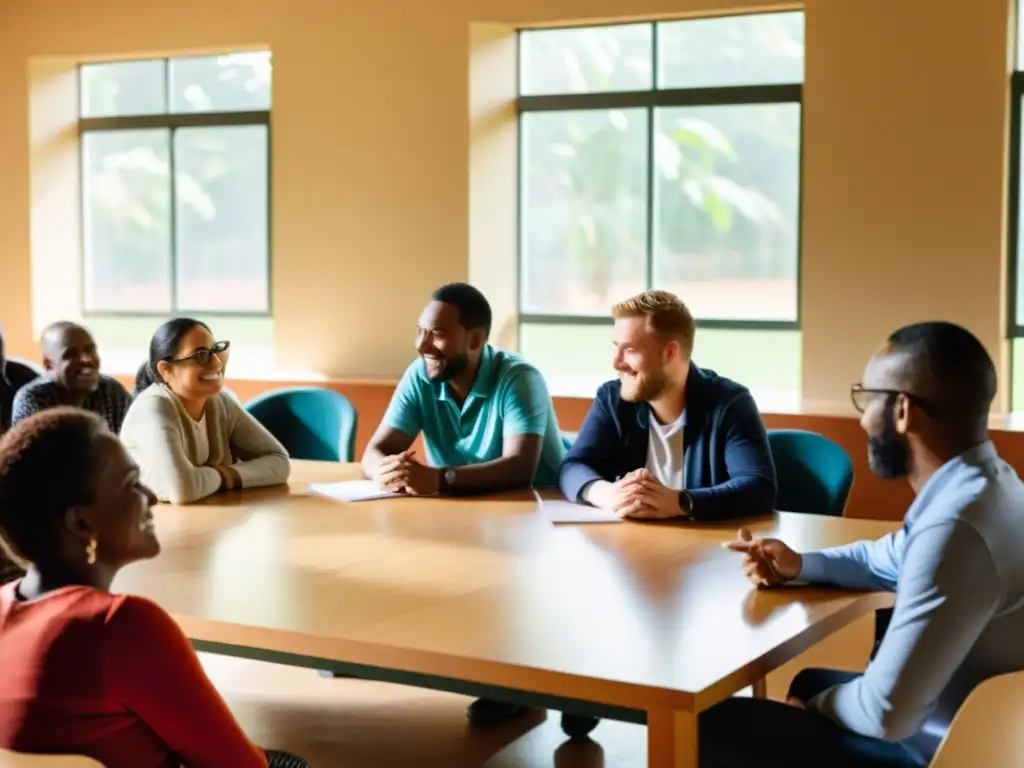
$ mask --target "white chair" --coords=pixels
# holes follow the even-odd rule
[[[931,763],[929,768],[966,768],[970,766],[989,768],[1019,768],[1024,765],[1024,732],[1019,728],[1024,721],[1024,671],[989,678],[972,691],[955,716],[945,737]]]
[[[17,753],[0,749],[0,768],[104,768],[100,763],[88,757],[67,755],[40,755]]]

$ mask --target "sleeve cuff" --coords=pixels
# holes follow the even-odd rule
[[[232,467],[238,475],[243,489],[252,487],[258,475],[258,471],[254,471],[247,461],[232,465]]]
[[[796,579],[800,581],[810,583],[823,582],[828,581],[829,559],[820,552],[811,552],[802,555],[802,567]]]

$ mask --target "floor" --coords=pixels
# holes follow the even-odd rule
[[[323,678],[313,671],[203,654],[204,667],[252,739],[262,746],[288,750],[304,757],[315,768],[594,768],[641,768],[646,762],[646,729],[641,726],[603,721],[585,743],[568,743],[561,730],[557,713],[537,712],[524,715],[508,725],[493,729],[469,729],[464,712],[470,700],[465,697],[393,685],[348,679]],[[783,697],[793,674],[807,666],[827,666],[852,669],[862,668],[871,641],[872,625],[870,618],[853,625],[769,677],[769,697]]]

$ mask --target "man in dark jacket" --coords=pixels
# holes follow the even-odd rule
[[[613,365],[620,377],[601,386],[576,440],[560,468],[559,485],[566,498],[604,508],[631,519],[719,520],[772,513],[776,494],[776,476],[764,426],[751,394],[745,387],[691,363],[696,321],[684,303],[667,291],[648,291],[618,304],[613,308],[615,357]]]

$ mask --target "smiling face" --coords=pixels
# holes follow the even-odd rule
[[[44,340],[44,364],[51,377],[72,395],[79,396],[86,396],[96,391],[99,384],[100,359],[94,339],[84,328],[69,324],[49,332]]]
[[[224,373],[228,358],[228,347],[226,342],[217,342],[209,330],[201,325],[195,325],[182,337],[174,354],[170,360],[163,360],[158,363],[158,371],[162,379],[176,395],[183,399],[189,399],[209,397],[219,392],[223,387]]]
[[[97,543],[96,555],[98,561],[115,570],[136,561],[154,557],[161,551],[150,506],[157,501],[152,493],[139,482],[139,471],[116,436],[104,431],[96,436],[93,443],[93,451],[97,469],[93,503],[70,510],[68,524],[79,538],[95,539]]]
[[[681,348],[679,342],[672,340],[666,341],[648,327],[647,317],[621,317],[615,320],[613,332],[614,355],[613,366],[618,373],[621,384],[621,397],[630,402],[648,402],[660,396],[669,384],[681,358]]]
[[[448,381],[465,372],[479,357],[485,340],[482,329],[469,330],[462,326],[458,308],[451,304],[432,300],[424,309],[418,322],[416,347],[424,366],[427,377],[433,381]]]

